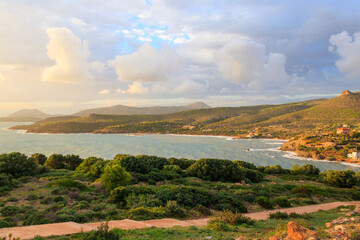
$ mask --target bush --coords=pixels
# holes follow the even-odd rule
[[[103,223],[99,226],[97,231],[93,231],[87,234],[84,238],[84,240],[116,240],[120,239],[119,237],[114,230],[111,230],[110,232],[109,227],[107,222],[105,223]]]
[[[131,176],[123,167],[117,164],[113,164],[105,167],[104,172],[101,176],[102,185],[103,184],[107,191],[111,191],[117,187],[126,185],[130,182],[132,177]]]
[[[18,213],[20,212],[20,208],[16,206],[5,206],[7,207],[3,207],[0,211],[0,212],[3,217],[14,216]]]
[[[73,155],[67,155],[65,156],[63,164],[64,164],[64,168],[70,170],[75,170],[83,161],[84,160],[80,158],[80,156],[71,154]]]
[[[257,170],[257,168],[255,164],[239,160],[235,160],[234,163],[238,165],[240,167],[246,168],[248,169]]]
[[[293,174],[297,174],[312,175],[319,175],[320,171],[319,168],[315,167],[314,165],[308,164],[303,165],[299,167],[296,163],[292,168],[291,173]]]
[[[24,176],[33,176],[37,167],[37,165],[30,159],[25,155],[17,152],[13,152],[15,153],[5,154],[1,154],[0,157],[0,174],[2,173],[8,175],[10,174],[12,177],[17,178]]]
[[[228,225],[223,221],[220,219],[212,219],[214,220],[210,220],[207,226],[210,230],[221,231],[229,231],[230,229]]]
[[[66,178],[62,179],[59,179],[52,182],[47,185],[52,186],[58,186],[60,188],[70,189],[77,188],[81,190],[86,190],[87,188],[84,184],[78,181],[72,179]]]
[[[179,166],[182,170],[186,170],[188,168],[197,161],[195,160],[186,159],[182,158],[180,159],[174,158],[169,158],[168,160],[170,165],[175,165]]]
[[[289,215],[285,212],[276,212],[274,213],[270,213],[270,219],[288,219],[289,217]]]
[[[244,167],[243,171],[244,170],[246,178],[250,180],[251,182],[256,183],[260,182],[262,181],[264,177],[262,173],[258,171],[250,169],[245,169]]]
[[[247,212],[247,209],[246,208],[238,198],[228,193],[223,191],[219,191],[212,202],[215,204],[215,208],[218,210],[229,210],[235,212],[243,212],[241,213]]]
[[[112,203],[116,203],[120,205],[121,206],[125,206],[127,196],[131,193],[130,192],[126,187],[121,186],[112,190],[110,194],[110,200]]]
[[[291,190],[292,194],[304,194],[310,196],[312,195],[312,190],[306,187],[301,186],[297,186],[299,187],[294,187],[296,188],[292,189],[292,192]]]
[[[280,207],[291,207],[291,204],[287,197],[283,196],[282,197],[278,197],[273,200],[274,201],[272,202]]]
[[[196,187],[182,186],[175,186],[163,185],[165,186],[158,187],[155,192],[157,198],[162,201],[162,204],[166,204],[169,201],[175,200],[181,205],[189,207],[194,207],[197,205],[209,206],[211,204],[211,200],[213,196],[210,191],[200,188]]]
[[[284,174],[289,172],[285,169],[284,169],[279,165],[273,165],[271,166],[266,166],[263,170],[264,173],[267,174]]]
[[[235,212],[235,213],[231,211],[227,210],[225,210],[217,217],[224,222],[232,225],[245,224],[250,224],[248,225],[254,224],[254,220],[253,220],[249,217],[245,216],[242,214]]]
[[[260,197],[255,198],[255,203],[256,203],[263,207],[267,209],[272,209],[273,207],[273,205],[268,197],[262,196],[258,196]]]
[[[3,228],[7,228],[12,227],[15,225],[11,223],[4,220],[0,220],[0,229]]]
[[[65,160],[65,156],[61,154],[53,154],[49,156],[49,157],[46,161],[44,165],[52,169],[64,169],[65,167],[65,163],[64,165]]]
[[[128,196],[126,200],[127,204],[127,208],[149,207],[157,207],[163,204],[162,203],[154,194],[142,194],[138,195],[132,194]]]
[[[32,154],[30,158],[32,161],[39,165],[44,165],[47,159],[47,158],[44,154],[38,153],[34,153],[36,154]]]
[[[102,158],[90,157],[88,158],[87,158],[76,168],[76,172],[84,173],[86,177],[91,178],[89,179],[95,180],[99,178],[103,172],[105,167],[106,163]]]
[[[246,176],[244,171],[240,168],[233,162],[229,160],[213,159],[201,159],[197,161],[187,169],[187,174],[190,176],[197,177],[205,180],[218,181],[229,181],[234,182],[238,181],[245,180]]]
[[[339,171],[334,171],[326,170],[322,175],[322,180],[323,182],[329,184],[327,185],[343,188],[350,188],[354,186],[357,182],[357,180],[355,176],[355,172],[351,170]]]
[[[29,201],[33,200],[37,200],[38,198],[38,196],[36,194],[33,193],[29,194],[26,198],[26,200],[30,200]]]
[[[181,168],[177,165],[165,165],[163,169],[165,171],[174,172],[178,174],[182,174],[183,172]]]
[[[137,207],[139,208],[130,209],[128,213],[129,214],[129,218],[134,219],[134,218],[141,219],[148,219],[161,218],[166,216],[166,210],[162,207],[154,207],[150,208],[142,207]]]
[[[114,164],[118,163],[119,164],[123,167],[124,167],[126,171],[131,172],[145,174],[149,173],[151,170],[151,168],[148,162],[145,162],[141,160],[136,157],[132,156],[116,155],[114,159]]]
[[[186,212],[184,208],[178,205],[179,204],[175,201],[168,201],[166,204],[165,208],[168,216],[175,217],[180,217],[182,218],[186,216]]]

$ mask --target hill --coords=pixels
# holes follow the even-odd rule
[[[7,122],[33,122],[37,121],[50,117],[51,115],[44,113],[41,111],[37,109],[23,109],[11,114],[6,117],[0,118],[0,121]]]
[[[331,99],[323,99],[285,104],[275,105],[265,105],[242,107],[223,107],[192,110],[167,114],[108,115],[102,114],[91,114],[80,117],[72,116],[64,118],[49,118],[31,125],[25,126],[17,126],[12,129],[23,129],[29,132],[50,133],[100,133],[104,134],[117,133],[158,133],[214,135],[224,135],[242,137],[249,135],[253,137],[268,137],[289,138],[301,134],[331,131],[344,124],[348,125],[355,129],[360,127],[359,123],[360,115],[360,92],[353,93],[346,91],[339,96]]]
[[[153,115],[166,114],[197,109],[206,109],[211,107],[202,102],[197,102],[192,104],[181,106],[164,106],[142,107],[134,107],[119,105],[109,107],[101,108],[97,108],[85,110],[72,114],[75,116],[85,116],[91,114],[97,114],[120,115],[128,115],[149,114]]]

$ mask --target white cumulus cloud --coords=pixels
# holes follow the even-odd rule
[[[110,90],[108,89],[103,89],[103,90],[98,92],[98,94],[103,95],[111,93],[110,92]]]
[[[131,82],[156,82],[167,81],[173,77],[176,73],[181,65],[178,57],[175,51],[168,47],[164,47],[160,50],[156,49],[149,44],[145,43],[136,51],[131,54],[118,56],[113,60],[108,61],[109,66],[114,68],[120,81]]]
[[[334,53],[339,54],[340,58],[335,64],[341,72],[346,73],[348,78],[360,78],[360,32],[356,32],[351,37],[348,32],[344,31],[342,32],[331,36],[329,41],[331,45],[330,44],[329,50]]]
[[[219,70],[226,79],[234,83],[241,83],[246,84],[251,88],[282,88],[296,79],[296,76],[291,76],[286,73],[285,69],[286,61],[286,57],[284,54],[276,53],[272,53],[266,54],[266,47],[262,44],[251,40],[238,38],[234,38],[228,42],[220,49],[215,53],[216,61]]]
[[[137,95],[145,94],[149,92],[148,88],[144,87],[141,82],[135,82],[132,84],[128,85],[128,90],[126,92],[130,94],[139,94]]]
[[[89,67],[87,60],[90,55],[88,48],[87,43],[83,41],[68,29],[66,28],[49,28],[46,32],[49,38],[49,42],[47,46],[47,51],[49,58],[55,61],[55,65],[46,68],[42,75],[42,80],[45,81],[68,82],[75,82],[87,80],[90,80],[94,78],[90,72]]]

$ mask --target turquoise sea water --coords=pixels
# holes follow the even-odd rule
[[[231,138],[223,137],[167,135],[125,135],[119,134],[105,135],[83,134],[27,134],[20,131],[7,130],[7,128],[16,124],[14,123],[0,123],[0,153],[21,152],[29,155],[36,152],[43,153],[47,155],[54,153],[69,154],[77,154],[82,157],[95,156],[111,159],[118,153],[137,155],[142,154],[171,157],[197,159],[202,158],[217,158],[235,160],[241,160],[254,163],[257,165],[272,165],[279,164],[283,167],[290,168],[296,163],[300,165],[310,163],[315,165],[322,170],[330,169],[334,170],[351,169],[356,171],[360,171],[360,167],[324,161],[308,160],[295,157],[290,153],[277,150],[283,142],[278,140],[252,139],[232,140]],[[244,149],[250,149],[250,151],[244,151]]]

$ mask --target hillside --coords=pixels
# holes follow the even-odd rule
[[[51,115],[44,113],[37,109],[23,109],[11,114],[6,117],[0,118],[0,121],[5,122],[33,122],[37,121],[50,117]]]
[[[134,107],[119,105],[109,107],[101,108],[97,108],[85,110],[72,114],[75,116],[85,116],[91,114],[97,114],[120,115],[135,115],[142,114],[155,115],[166,114],[185,111],[189,110],[200,109],[206,109],[211,107],[202,102],[198,102],[182,106],[164,106],[142,107]]]
[[[355,129],[359,127],[360,111],[360,92],[353,93],[346,91],[339,96],[331,99],[324,99],[277,105],[265,105],[242,107],[223,107],[192,110],[168,114],[116,115],[92,114],[80,117],[72,116],[45,119],[29,126],[17,126],[12,129],[23,129],[29,132],[50,133],[159,133],[227,135],[231,136],[244,137],[250,134],[255,137],[268,137],[289,138],[299,134],[313,133],[317,131],[332,131],[343,124],[347,124]]]
[[[266,105],[243,107],[228,107],[212,108],[179,112],[170,114],[154,115],[110,115],[92,114],[81,117],[56,118],[47,119],[28,126],[17,126],[12,129],[24,129],[29,132],[50,133],[85,133],[89,132],[100,133],[168,133],[191,134],[207,134],[230,135],[234,136],[247,133],[241,126],[252,124],[266,120],[272,117],[282,115],[290,112],[297,111],[309,108],[315,104],[312,100],[307,102],[276,105]],[[231,125],[226,125],[233,120],[237,121]]]

